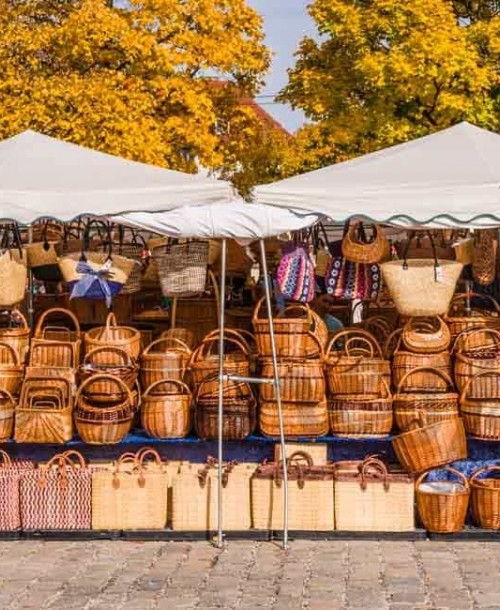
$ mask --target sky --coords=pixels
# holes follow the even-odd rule
[[[294,64],[294,53],[297,49],[300,41],[305,34],[314,36],[314,23],[307,13],[306,7],[310,0],[247,0],[249,5],[256,9],[264,17],[264,26],[266,34],[266,43],[274,53],[272,68],[266,79],[266,86],[260,95],[276,95],[287,82],[287,69]],[[302,112],[294,111],[287,105],[273,103],[272,97],[261,97],[256,100],[287,129],[292,132],[301,126],[305,120]]]

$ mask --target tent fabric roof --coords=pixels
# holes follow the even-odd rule
[[[197,175],[192,175],[131,161],[59,140],[31,131],[27,131],[0,142],[0,219],[17,221],[27,225],[39,218],[52,217],[65,221],[71,220],[80,215],[105,215],[136,211],[165,211],[194,202],[201,204],[231,199],[232,189],[229,183]]]
[[[341,223],[353,216],[368,218],[375,221],[402,226],[470,226],[483,227],[500,225],[500,135],[479,128],[464,122],[445,130],[348,161],[255,188],[255,202],[290,208],[299,207],[329,216],[333,221]]]
[[[311,225],[318,221],[322,215],[300,210],[290,210],[264,205],[246,203],[241,200],[236,200],[230,203],[219,203],[207,205],[182,207],[168,212],[158,213],[131,213],[109,218],[115,222],[175,238],[185,237],[208,238],[229,238],[253,241],[257,239],[279,235],[289,231],[302,229]]]

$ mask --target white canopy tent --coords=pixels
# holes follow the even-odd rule
[[[229,183],[199,175],[193,175],[131,161],[49,137],[32,131],[28,131],[0,142],[0,220],[10,220],[29,225],[38,218],[53,217],[63,221],[69,221],[80,215],[106,215],[137,211],[165,211],[194,202],[204,204],[229,200],[232,196],[232,188]]]
[[[255,188],[255,202],[287,208],[301,208],[326,215],[337,223],[342,223],[350,217],[364,217],[378,222],[405,227],[425,226],[431,228],[460,227],[467,226],[480,228],[500,226],[500,135],[479,128],[465,122],[443,131],[341,163]]]

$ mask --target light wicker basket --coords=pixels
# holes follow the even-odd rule
[[[140,379],[143,390],[147,388],[157,381],[171,379],[183,381],[188,363],[191,356],[191,349],[180,339],[164,337],[152,342],[143,351],[141,357]]]
[[[284,434],[286,438],[297,438],[301,437],[316,438],[326,435],[329,429],[327,402],[325,398],[323,401],[316,403],[293,403],[282,401],[282,407]],[[266,437],[277,438],[280,436],[280,430],[277,401],[265,401],[260,403],[259,414],[259,425],[261,433]]]
[[[481,379],[492,377],[494,380],[484,385],[492,386],[496,386],[500,385],[500,372],[490,371],[484,371],[469,378],[460,396],[460,411],[467,433],[476,438],[481,440],[496,441],[500,440],[500,398],[493,396],[490,398],[473,398],[469,396],[469,389],[473,385],[477,388]]]
[[[471,500],[472,514],[475,524],[482,528],[494,530],[500,530],[500,479],[496,477],[490,477],[478,478],[482,475],[500,474],[500,466],[496,465],[489,465],[477,469],[471,476],[469,481],[471,488]]]
[[[38,320],[31,343],[31,350],[29,362],[30,366],[39,366],[76,368],[80,361],[81,334],[78,320],[72,312],[63,308],[52,308],[42,313]],[[70,320],[73,331],[61,326],[50,326],[46,324],[48,318],[55,316],[66,318]],[[61,333],[65,333],[64,341],[61,340]],[[57,339],[52,339],[53,335]]]
[[[171,378],[171,380],[161,380],[154,383],[143,393],[141,400],[141,422],[144,429],[149,435],[155,438],[182,438],[188,435],[191,427],[191,414],[192,398],[190,390],[183,382]]]
[[[462,332],[455,340],[455,359],[454,372],[457,386],[460,392],[468,385],[468,393],[471,398],[500,398],[500,332],[494,329],[484,328],[472,329]],[[478,375],[484,372],[491,372],[493,375]],[[480,341],[484,341],[484,345],[477,345]]]
[[[449,328],[439,316],[427,318],[410,318],[406,323],[403,329],[401,338],[404,345],[407,350],[414,353],[422,353],[427,354],[445,351],[449,348],[451,341],[451,336]]]
[[[107,317],[105,326],[92,329],[85,334],[85,351],[86,353],[98,347],[116,347],[128,352],[136,361],[139,357],[141,349],[141,337],[140,333],[137,329],[126,326],[118,326],[115,315],[111,312]]]
[[[500,307],[496,300],[488,295],[481,295],[474,293],[456,295],[453,299],[449,310],[444,319],[449,326],[453,342],[463,331],[480,328],[500,330]],[[478,332],[468,344],[469,348],[479,347],[487,345],[491,342],[491,335],[482,335]],[[493,310],[483,309],[477,307],[476,305],[470,309],[466,308],[467,302],[471,299],[482,299],[492,305]]]

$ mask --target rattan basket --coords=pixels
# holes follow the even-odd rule
[[[327,435],[329,428],[328,415],[326,398],[323,401],[315,403],[296,403],[282,402],[283,424],[285,438],[297,438],[302,437],[315,438]],[[260,403],[259,414],[259,425],[261,433],[266,437],[279,438],[280,434],[280,425],[278,413],[277,401],[264,401]]]
[[[16,406],[16,402],[10,393],[4,390],[0,390],[0,442],[5,442],[11,438],[13,432],[14,422],[14,414]]]
[[[485,529],[500,530],[500,478],[479,478],[480,475],[485,474],[500,473],[500,466],[496,465],[489,465],[477,469],[471,476],[469,481],[471,489],[471,503],[473,519],[476,525]]]
[[[453,342],[465,330],[481,328],[489,328],[500,330],[500,306],[493,298],[487,295],[479,295],[475,293],[461,294],[454,297],[450,308],[444,319],[449,326]],[[483,299],[487,302],[491,303],[494,309],[490,311],[486,309],[479,309],[475,306],[468,310],[466,306],[468,300],[473,299]],[[491,336],[478,334],[474,334],[474,339],[469,342],[469,347],[472,348],[487,345],[491,340]]]
[[[489,371],[485,371],[475,375],[474,377],[469,378],[460,396],[460,410],[467,433],[476,438],[482,440],[496,441],[500,440],[500,399],[494,396],[490,398],[471,398],[469,395],[469,389],[473,384],[477,387],[479,385],[478,381],[485,377],[493,377],[495,380],[487,385],[500,385],[500,372]]]
[[[468,393],[471,398],[500,398],[500,332],[493,329],[483,328],[481,329],[472,329],[465,331],[458,336],[455,342],[455,359],[454,370],[457,387],[461,392],[468,384]],[[499,373],[498,375],[480,376],[483,372]],[[477,346],[477,342],[491,340],[486,344]]]
[[[180,339],[164,337],[152,342],[146,347],[142,353],[141,358],[140,379],[142,388],[145,389],[158,381],[169,379],[183,381],[188,363],[192,353],[190,348]]]
[[[108,404],[125,400],[127,397],[126,393],[120,391],[113,378],[120,378],[130,390],[135,389],[139,369],[130,353],[120,348],[103,346],[89,351],[85,356],[83,362],[78,371],[78,380],[81,385],[85,381],[99,376],[99,380],[95,379],[85,386],[85,397],[94,404],[101,403]],[[111,380],[106,376],[112,376]]]
[[[0,342],[0,389],[16,395],[20,392],[24,369],[20,362],[18,353],[12,345],[4,342]]]
[[[452,376],[452,370],[451,357],[448,351],[427,354],[404,351],[397,348],[393,355],[392,364],[393,383],[396,388],[401,387],[398,391],[411,393],[432,392],[440,393],[449,391],[449,385],[447,379]],[[436,374],[431,376],[426,373],[428,369],[441,372],[444,376]],[[404,384],[401,386],[402,379],[405,379]],[[418,368],[421,372],[415,372]],[[408,373],[412,373],[411,377]]]
[[[449,328],[441,318],[439,316],[428,318],[410,318],[406,323],[403,329],[401,338],[404,345],[407,350],[414,353],[423,353],[425,354],[445,351],[449,348],[451,341],[451,336]]]
[[[155,438],[182,438],[188,435],[191,427],[191,409],[192,399],[190,390],[186,384],[178,380],[172,379],[158,381],[149,386],[142,396],[141,403],[141,422],[144,429],[149,435]]]
[[[80,361],[81,334],[78,320],[72,312],[63,308],[52,308],[42,313],[38,320],[31,343],[31,350],[29,362],[31,366],[46,366],[76,368]],[[68,318],[74,330],[59,326],[52,326],[45,324],[49,318],[54,316]]]
[[[133,358],[137,360],[140,354],[141,348],[141,337],[140,332],[136,329],[131,327],[118,325],[114,314],[110,313],[107,317],[105,326],[92,329],[85,334],[85,351],[86,353],[98,347],[116,347],[129,353]]]
[[[9,344],[17,351],[21,364],[24,363],[29,348],[30,340],[30,329],[26,319],[19,310],[15,309],[4,312],[0,318],[0,341]]]

